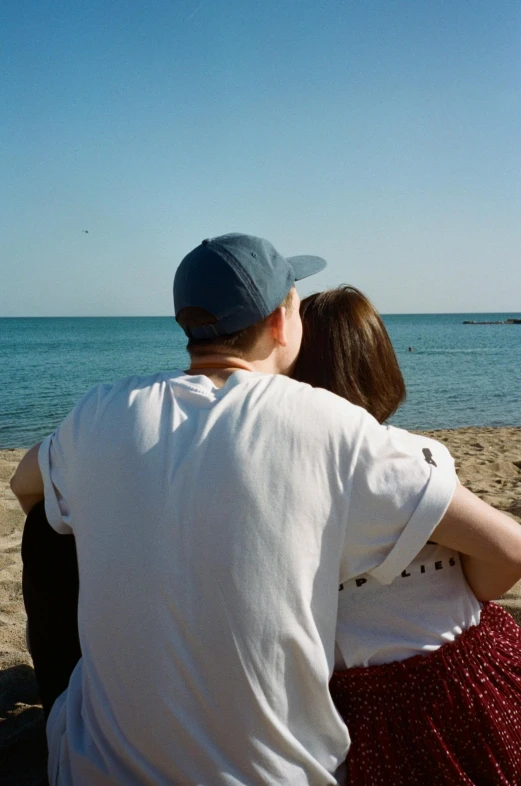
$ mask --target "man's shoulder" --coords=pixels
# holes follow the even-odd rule
[[[409,431],[391,426],[387,426],[390,436],[396,445],[401,447],[404,452],[416,453],[421,456],[422,455],[427,463],[434,467],[441,463],[454,465],[454,460],[447,447],[443,443],[424,434]]]
[[[331,427],[337,434],[344,428],[350,430],[360,428],[367,419],[373,420],[372,416],[363,409],[349,402],[345,399],[325,389],[314,387],[281,375],[273,375],[266,384],[267,392],[271,393],[275,402],[289,410],[294,411],[301,422],[315,423],[324,428]]]
[[[78,402],[75,408],[76,412],[94,408],[98,410],[108,405],[123,406],[139,394],[148,394],[154,389],[165,385],[169,380],[181,375],[182,372],[158,372],[148,375],[132,375],[120,378],[110,383],[100,383],[90,388]]]
[[[282,375],[274,375],[272,378],[277,385],[284,386],[289,395],[293,395],[300,398],[312,406],[322,407],[325,406],[331,407],[336,411],[360,410],[366,412],[348,401],[344,398],[325,389],[313,386]]]

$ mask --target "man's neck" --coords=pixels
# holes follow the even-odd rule
[[[209,378],[216,387],[222,387],[231,374],[238,370],[254,371],[256,370],[252,364],[242,358],[229,355],[214,353],[215,354],[196,355],[191,358],[190,366],[186,373],[192,375],[197,375],[201,374]]]
[[[239,370],[243,370],[252,372],[273,373],[278,373],[269,358],[263,359],[251,359],[247,360],[237,356],[214,353],[216,354],[194,355],[191,359],[190,367],[187,369],[186,374],[195,375],[201,374],[209,378],[215,386],[222,387],[231,374]]]

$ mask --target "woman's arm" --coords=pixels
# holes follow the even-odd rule
[[[17,498],[24,512],[28,513],[35,504],[44,499],[44,485],[38,461],[38,451],[41,443],[39,443],[27,451],[17,468],[15,473],[10,482],[11,489]]]
[[[490,506],[462,486],[458,484],[451,503],[445,515],[431,536],[430,540],[460,552],[462,556],[462,564],[468,582],[476,597],[481,601],[494,600],[502,595],[521,579],[521,526],[507,515]]]

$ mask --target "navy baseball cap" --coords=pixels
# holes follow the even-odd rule
[[[174,280],[174,304],[176,318],[185,307],[196,307],[204,309],[211,313],[217,321],[212,324],[184,329],[188,337],[208,339],[231,334],[259,322],[273,312],[284,300],[295,282],[320,271],[326,267],[326,260],[316,256],[295,256],[287,258],[280,255],[270,242],[254,236],[235,233],[204,240],[182,260],[176,272]]]

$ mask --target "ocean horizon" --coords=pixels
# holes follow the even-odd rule
[[[186,339],[173,317],[65,317],[0,317],[0,448],[28,447],[52,432],[83,394],[95,384],[129,376],[186,368],[188,359],[185,348]],[[521,325],[489,324],[463,324],[464,321],[492,322],[521,318],[521,312],[474,312],[445,314],[394,314],[382,315],[395,349],[407,387],[407,401],[389,421],[395,425],[410,429],[427,430],[468,426],[521,426]]]

